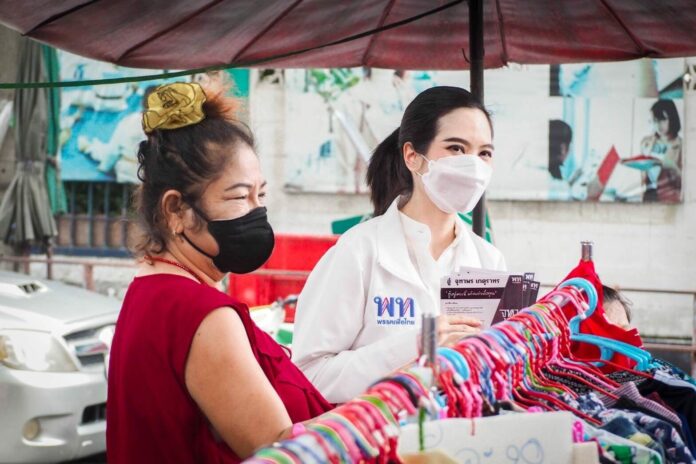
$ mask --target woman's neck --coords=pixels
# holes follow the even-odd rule
[[[400,210],[409,217],[414,220],[426,225],[430,229],[431,235],[431,241],[429,247],[431,254],[436,261],[444,251],[455,239],[455,232],[456,214],[450,214],[442,211],[430,201],[424,193],[418,192],[414,192],[410,199],[409,199]]]
[[[181,267],[163,262],[153,261],[151,265],[146,258],[144,261],[148,268],[145,272],[152,273],[169,273],[189,277],[206,285],[216,288],[220,288],[220,281],[213,278],[206,272],[189,259],[175,247],[170,247],[161,253],[151,255],[154,257],[158,257],[168,261],[178,263]]]

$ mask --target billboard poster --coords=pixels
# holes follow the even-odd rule
[[[681,198],[682,147],[684,110],[682,77],[685,71],[685,59],[648,59],[625,62],[554,65],[518,65],[485,71],[486,104],[492,115],[494,126],[494,175],[487,194],[490,199],[536,201],[679,202]],[[467,71],[408,71],[362,68],[285,70],[285,152],[289,159],[285,173],[285,189],[289,192],[366,193],[365,174],[371,153],[380,141],[397,128],[405,107],[421,91],[434,85],[453,85],[468,88],[469,76]]]
[[[197,75],[169,79],[101,85],[61,88],[60,136],[61,178],[66,181],[137,183],[137,145],[145,138],[141,123],[143,97],[149,88],[169,82],[198,79]],[[115,78],[125,78],[162,73],[166,71],[128,68],[93,60],[58,50],[61,81],[89,80]],[[235,92],[242,98],[248,97],[249,81],[249,70],[229,70],[236,87]]]

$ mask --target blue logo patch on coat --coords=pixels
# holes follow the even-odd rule
[[[415,303],[413,298],[389,297],[382,297],[376,296],[373,300],[376,305],[377,313],[377,325],[415,325]]]

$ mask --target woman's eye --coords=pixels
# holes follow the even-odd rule
[[[493,153],[489,151],[483,151],[479,153],[479,155],[480,157],[491,158],[493,157]]]
[[[464,154],[465,153],[465,149],[462,146],[458,145],[453,145],[447,148],[451,151],[452,151]]]

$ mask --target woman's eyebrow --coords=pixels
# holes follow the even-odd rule
[[[446,139],[443,141],[448,142],[454,142],[469,146],[470,145],[471,145],[467,140],[457,137],[450,137]]]
[[[225,191],[229,191],[232,190],[239,188],[246,188],[250,190],[254,187],[250,184],[241,182],[242,183],[237,183],[233,185],[226,188]]]
[[[253,185],[248,183],[240,182],[226,188],[225,191],[233,190],[237,188],[246,188],[250,190],[253,188]],[[269,182],[265,181],[260,185],[260,189],[262,189],[267,186],[268,183]]]
[[[457,137],[450,137],[446,139],[445,138],[444,142],[453,142],[462,144],[466,146],[471,146],[471,143],[464,139]],[[482,148],[487,148],[493,150],[494,150],[494,146],[491,144],[486,144],[481,147]]]

